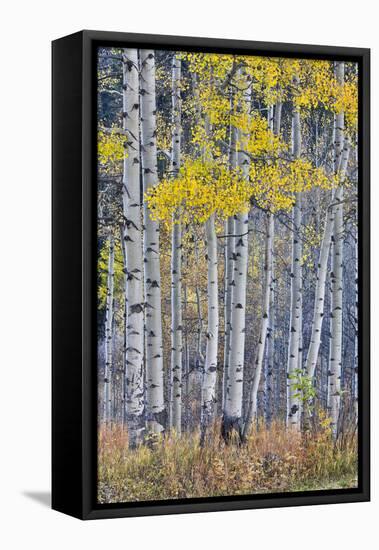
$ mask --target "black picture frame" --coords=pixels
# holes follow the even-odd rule
[[[366,501],[370,498],[370,50],[358,48],[291,44],[136,34],[85,30],[52,42],[52,66],[53,121],[52,125],[53,235],[52,348],[52,508],[81,519],[89,519],[199,512]],[[96,336],[96,109],[96,47],[106,45],[198,51],[222,52],[277,56],[355,61],[359,67],[359,314],[359,486],[355,489],[324,490],[307,492],[136,503],[100,505],[96,504]]]

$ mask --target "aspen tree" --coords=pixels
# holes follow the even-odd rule
[[[264,357],[265,346],[268,328],[270,300],[270,296],[272,292],[272,246],[274,226],[274,217],[272,213],[268,213],[266,223],[265,253],[264,274],[265,272],[262,311],[262,316],[259,339],[257,348],[255,364],[255,369],[250,391],[248,408],[243,431],[243,437],[245,440],[249,433],[253,421],[256,417],[257,413],[257,401],[258,391],[261,375]]]
[[[309,378],[313,379],[316,367],[321,341],[321,330],[324,313],[325,290],[327,271],[327,267],[335,216],[335,193],[333,190],[331,199],[331,203],[328,208],[324,228],[323,237],[320,248],[317,273],[314,303],[312,327],[310,341],[305,366],[305,370],[306,374]],[[341,162],[340,177],[343,177],[346,171],[349,153],[349,149],[345,147]]]
[[[224,411],[226,403],[228,386],[229,373],[231,334],[231,324],[232,302],[234,266],[235,250],[235,240],[234,233],[235,227],[234,216],[229,216],[225,223],[225,235],[226,235],[224,267],[224,325],[225,329],[224,342],[223,382],[222,389],[222,411]],[[235,127],[230,124],[230,141],[229,164],[231,170],[235,170],[237,162],[236,144],[237,132]],[[231,109],[233,104],[231,100]]]
[[[334,438],[338,436],[338,424],[341,396],[342,338],[343,264],[343,248],[344,236],[343,213],[343,180],[339,177],[339,185],[335,192],[335,213],[332,240],[331,269],[331,290],[330,337],[328,383],[328,407],[331,419],[331,427]],[[339,176],[341,169],[343,150],[348,148],[347,143],[344,148],[344,112],[340,111],[335,116],[335,136],[334,169],[335,174]],[[337,62],[335,69],[337,83],[342,87],[344,83],[344,62]]]
[[[297,383],[300,376],[299,362],[300,334],[302,329],[302,244],[300,230],[301,228],[301,193],[295,193],[295,202],[292,213],[292,232],[293,236],[292,249],[291,290],[291,305],[287,372],[287,426],[297,431],[300,429],[300,408],[299,391]],[[299,158],[301,154],[301,128],[300,113],[298,108],[294,107],[292,118],[292,125],[293,159]],[[294,79],[296,84],[298,79]]]
[[[172,323],[171,327],[172,341],[170,382],[170,427],[174,429],[179,436],[181,434],[182,396],[182,355],[183,351],[182,334],[182,282],[181,284],[182,245],[180,214],[179,211],[173,221],[172,236],[171,284],[171,313]],[[171,168],[172,176],[174,177],[179,173],[181,158],[181,60],[179,55],[174,55],[172,65],[172,164]]]
[[[108,240],[108,262],[107,277],[106,300],[105,327],[105,359],[104,382],[103,411],[103,418],[105,422],[109,422],[112,420],[111,415],[111,387],[113,363],[113,312],[114,290],[114,238],[112,233],[110,230]]]
[[[146,414],[148,430],[154,433],[161,433],[164,429],[162,414],[164,410],[163,352],[162,347],[161,285],[160,268],[159,222],[152,219],[147,201],[144,201],[144,239],[143,243],[144,259],[145,320],[146,342]],[[141,110],[141,144],[142,172],[144,193],[148,192],[150,188],[155,187],[158,182],[157,164],[156,123],[155,59],[155,54],[153,50],[140,50],[141,60],[140,88]]]
[[[248,213],[238,213],[234,216],[235,250],[234,274],[232,282],[233,289],[231,321],[230,355],[228,373],[228,385],[222,424],[222,434],[225,440],[229,440],[233,429],[242,437],[242,414],[245,337],[246,293],[248,254]],[[239,129],[238,136],[238,147],[237,162],[244,179],[249,180],[249,156],[242,150],[247,138]],[[251,89],[247,88],[239,109],[249,117],[250,113]]]
[[[127,385],[126,406],[130,447],[136,447],[141,441],[144,429],[144,374],[143,364],[144,342],[144,309],[143,286],[142,231],[140,176],[139,95],[139,67],[138,50],[134,48],[128,48],[123,50],[123,113],[124,129],[126,136],[123,178],[123,209],[125,225],[125,232],[124,237],[126,248],[127,280],[126,285],[127,314],[126,335],[126,363]]]
[[[209,425],[214,418],[216,398],[216,388],[217,366],[219,310],[218,305],[218,273],[217,240],[215,226],[214,214],[212,214],[205,224],[207,251],[207,261],[208,269],[207,286],[208,308],[208,324],[206,338],[206,357],[202,385],[201,408],[201,444],[204,444],[206,432]]]

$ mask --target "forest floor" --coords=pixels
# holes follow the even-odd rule
[[[332,440],[328,419],[324,418],[316,432],[305,435],[287,431],[282,422],[273,422],[270,428],[260,426],[252,432],[245,445],[225,444],[220,437],[220,427],[216,424],[204,449],[199,446],[199,434],[184,434],[179,438],[173,435],[164,439],[152,439],[148,445],[141,445],[137,450],[129,450],[127,430],[119,426],[101,427],[99,434],[98,489],[98,503],[118,503],[123,502],[256,494],[357,487],[357,434],[346,434],[336,443]]]

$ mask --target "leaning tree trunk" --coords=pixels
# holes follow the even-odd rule
[[[113,311],[114,289],[114,239],[111,232],[109,236],[108,268],[107,273],[106,301],[105,324],[105,358],[104,381],[103,408],[103,419],[106,423],[111,421],[111,388],[112,370],[113,362],[112,357],[113,345],[113,333],[112,329],[113,325]]]
[[[264,283],[263,300],[262,315],[259,340],[257,348],[255,364],[255,369],[250,391],[248,409],[243,431],[243,440],[248,436],[252,423],[256,417],[257,413],[257,399],[264,357],[265,348],[268,329],[270,301],[270,296],[272,292],[272,247],[274,227],[274,217],[272,213],[267,214],[267,224],[265,244],[265,263],[264,268],[265,276]]]
[[[339,186],[335,193],[335,214],[332,238],[331,271],[331,296],[330,329],[329,364],[328,377],[328,408],[331,420],[331,427],[334,438],[338,436],[338,422],[340,409],[341,395],[342,337],[342,320],[343,268],[342,264],[343,260],[343,183],[340,179]],[[334,172],[339,176],[344,146],[344,111],[335,115],[335,139]],[[336,79],[341,87],[344,82],[344,62],[338,62],[335,69]]]
[[[127,310],[126,338],[127,342],[126,353],[127,388],[126,405],[129,435],[129,444],[131,448],[136,447],[141,441],[144,428],[144,384],[143,361],[144,339],[144,305],[142,277],[143,273],[140,176],[139,112],[139,73],[138,50],[133,48],[124,49],[123,58],[123,115],[124,127],[127,137],[124,161],[123,188],[123,208],[124,212],[127,274],[126,288]]]
[[[334,198],[334,193],[333,191],[331,203],[327,210],[323,237],[320,248],[316,281],[312,327],[310,341],[305,366],[305,370],[306,374],[309,378],[313,378],[317,363],[321,339],[321,331],[324,314],[325,288],[327,268],[335,212],[333,204]]]
[[[328,259],[334,223],[335,213],[335,194],[333,191],[331,204],[328,208],[325,223],[324,233],[321,245],[318,263],[317,278],[315,291],[314,308],[311,336],[305,366],[306,375],[311,379],[313,379],[316,367],[320,347],[322,322],[324,315],[325,287]],[[346,147],[341,161],[340,174],[341,179],[345,176],[348,161],[349,149]]]
[[[218,334],[219,323],[218,316],[218,271],[217,248],[217,240],[215,226],[214,213],[205,223],[206,237],[208,270],[207,283],[208,313],[208,319],[206,352],[206,356],[202,386],[201,399],[201,446],[205,441],[206,433],[207,429],[213,420],[215,415],[217,368]]]
[[[182,337],[182,310],[181,287],[181,250],[182,246],[181,231],[180,214],[173,220],[172,239],[171,284],[171,310],[172,324],[171,328],[172,340],[170,383],[170,427],[174,429],[177,434],[181,435],[182,397],[182,354],[183,350]],[[179,56],[174,55],[172,67],[172,121],[173,125],[172,146],[172,165],[171,170],[174,177],[178,174],[180,166],[181,144],[181,61]]]
[[[152,219],[147,201],[144,201],[144,280],[145,296],[146,382],[146,415],[148,432],[159,433],[164,430],[163,412],[164,408],[163,354],[162,341],[161,294],[159,236],[159,223]],[[157,161],[156,126],[155,58],[154,50],[141,50],[141,82],[140,86],[141,104],[141,128],[143,189],[145,193],[158,184]]]

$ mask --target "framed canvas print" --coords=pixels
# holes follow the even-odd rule
[[[85,31],[53,41],[53,508],[83,519],[360,501],[369,500],[369,50],[347,48]]]

